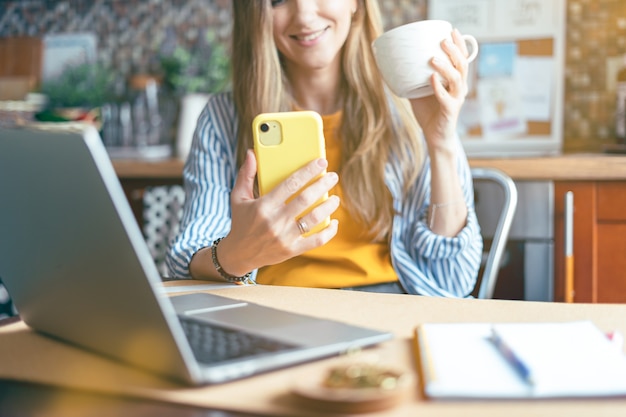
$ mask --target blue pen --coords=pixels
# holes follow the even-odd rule
[[[492,332],[491,339],[494,344],[498,350],[503,356],[507,361],[507,362],[513,366],[518,373],[524,380],[524,381],[530,385],[534,385],[534,381],[533,376],[530,369],[512,350],[503,340],[498,333],[495,328],[492,328]]]

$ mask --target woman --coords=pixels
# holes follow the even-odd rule
[[[184,173],[186,196],[180,234],[171,247],[167,262],[173,276],[255,282],[266,284],[336,288],[457,297],[467,296],[474,288],[483,245],[473,207],[473,189],[467,161],[456,132],[456,124],[467,90],[467,49],[458,31],[453,32],[454,41],[442,44],[451,61],[431,63],[448,87],[432,75],[434,96],[408,101],[397,98],[387,91],[372,56],[371,43],[383,30],[376,0],[270,0],[262,1],[233,2],[233,92],[213,96],[200,117]],[[262,198],[255,195],[256,162],[252,148],[251,121],[258,113],[310,109],[322,114],[328,159],[314,160]],[[331,225],[310,237],[301,235],[330,215]],[[331,197],[297,222],[296,218],[328,191]],[[286,204],[286,198],[326,170],[323,174],[297,198]]]

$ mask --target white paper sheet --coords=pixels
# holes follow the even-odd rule
[[[544,398],[621,396],[626,395],[626,358],[597,327],[588,321],[557,323],[504,323],[500,324],[472,323],[422,324],[417,330],[419,345],[419,358],[424,374],[426,395],[435,398]],[[527,382],[495,346],[491,339],[492,330],[496,328],[512,349],[529,365],[534,375],[533,383]]]

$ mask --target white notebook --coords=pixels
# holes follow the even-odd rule
[[[416,351],[424,395],[433,398],[544,398],[621,396],[626,395],[626,358],[621,349],[614,343],[590,321],[555,323],[463,323],[423,324],[416,328]],[[499,346],[493,335],[498,335],[504,346]]]

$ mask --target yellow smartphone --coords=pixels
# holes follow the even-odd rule
[[[292,112],[262,113],[255,117],[252,123],[254,146],[257,162],[257,176],[260,195],[265,195],[294,172],[301,168],[314,159],[326,157],[322,117],[314,111],[290,111]],[[331,218],[327,218],[325,221],[312,228],[305,236],[312,234],[328,226]],[[298,218],[302,217],[327,198],[327,193],[318,202],[301,214]],[[288,201],[298,195],[303,190],[299,190]],[[302,189],[306,188],[310,184],[306,184]]]

